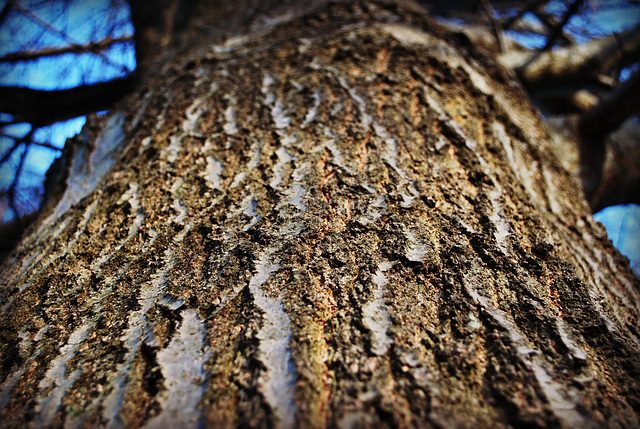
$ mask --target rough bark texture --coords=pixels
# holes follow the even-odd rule
[[[514,79],[456,35],[449,35],[414,11],[388,3],[329,3],[305,14],[271,15],[245,27],[248,33],[212,46],[217,37],[192,24],[201,41],[188,55],[178,56],[125,105],[93,123],[71,152],[67,191],[2,267],[0,423],[4,427],[198,427],[537,427],[630,427],[640,425],[639,282],[592,218],[576,184],[552,155],[544,128]],[[217,10],[212,6],[195,14],[202,23]]]

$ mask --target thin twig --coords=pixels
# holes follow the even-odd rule
[[[35,60],[42,58],[42,57],[53,56],[69,53],[75,53],[79,54],[84,53],[93,53],[95,54],[115,44],[128,42],[133,40],[133,36],[127,36],[115,39],[108,37],[98,42],[92,42],[82,45],[75,44],[59,48],[46,48],[36,51],[27,51],[11,53],[4,56],[0,57],[0,62],[13,62]]]
[[[19,227],[22,228],[23,226],[21,218],[18,213],[15,203],[16,189],[18,182],[19,177],[22,171],[24,164],[29,148],[27,144],[23,153],[21,154],[19,163],[13,180],[7,191],[9,207],[14,211],[14,215]],[[35,129],[31,129],[22,139],[30,139]]]
[[[40,26],[57,35],[71,45],[71,47],[80,46],[82,45],[76,41],[65,32],[56,29],[53,25],[39,17],[39,16],[27,8],[25,8],[14,0],[8,0],[8,4]],[[95,54],[101,57],[105,63],[110,65],[116,68],[120,68],[120,70],[127,73],[132,72],[127,67],[121,64],[115,64],[102,52],[96,52]]]
[[[542,49],[543,52],[549,50],[553,45],[558,37],[563,33],[563,29],[570,19],[577,11],[583,0],[575,0],[569,7],[563,16],[562,20],[555,26],[548,38],[546,45]]]
[[[535,15],[545,28],[546,30],[551,31],[559,24],[555,16],[551,14],[539,12],[534,12]],[[573,44],[576,42],[562,31],[558,36],[561,41],[567,44]]]
[[[13,139],[16,141],[18,141],[43,147],[60,152],[62,150],[50,144],[36,141],[30,139],[25,141],[25,137],[19,137],[4,133],[0,132],[0,137],[5,137]]]
[[[500,53],[505,53],[505,48],[503,38],[502,24],[500,20],[496,19],[494,16],[494,10],[491,4],[488,0],[481,0],[482,5],[486,13],[491,21],[492,21],[497,42],[499,47]]]

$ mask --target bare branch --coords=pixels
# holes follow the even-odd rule
[[[52,25],[48,22],[44,20],[27,8],[24,7],[14,0],[8,0],[8,4],[13,8],[18,11],[31,20],[45,29],[58,36],[70,44],[77,44],[77,42],[73,39],[66,33],[57,29]]]
[[[501,22],[494,17],[495,12],[491,4],[488,0],[481,0],[482,5],[487,15],[493,24],[494,31],[497,43],[499,47],[500,53],[503,53],[505,50],[503,38],[503,31]]]
[[[4,137],[12,139],[16,141],[18,141],[43,147],[59,152],[61,152],[61,149],[54,146],[50,144],[36,141],[29,139],[27,139],[25,135],[25,137],[19,137],[0,132],[0,137]],[[0,164],[4,161],[4,157],[2,162],[1,160]]]
[[[133,36],[123,36],[125,37],[115,38],[108,37],[98,42],[92,42],[82,45],[73,44],[69,46],[58,48],[46,48],[36,51],[25,51],[8,54],[0,58],[0,62],[13,62],[35,60],[43,57],[59,55],[69,53],[74,53],[78,54],[85,53],[96,53],[106,49],[115,44],[128,42],[133,40]]]
[[[535,15],[542,24],[544,26],[547,28],[547,31],[553,31],[552,29],[557,28],[558,22],[556,16],[552,14],[538,11],[539,12],[535,12]],[[571,44],[575,43],[564,31],[560,31],[557,37],[559,41],[565,44]]]
[[[566,86],[536,91],[532,95],[532,99],[539,108],[543,111],[545,115],[553,115],[571,113],[583,113],[595,106],[599,101],[598,97],[591,92],[585,89],[577,89]]]
[[[575,0],[570,6],[567,10],[563,16],[562,20],[556,26],[552,31],[549,36],[545,45],[542,50],[543,52],[549,50],[553,45],[559,36],[563,33],[563,29],[570,19],[577,11],[583,0]]]
[[[13,180],[7,191],[9,207],[14,211],[15,218],[18,222],[18,225],[22,228],[23,226],[17,208],[15,204],[16,198],[16,190],[18,182],[19,177],[22,172],[27,153],[28,153],[28,146],[26,146],[25,149],[21,155],[19,163]],[[30,130],[24,138],[29,140],[35,129]]]
[[[616,129],[630,116],[640,110],[640,72],[636,72],[634,75],[609,94],[598,104],[583,115],[579,124],[579,129],[582,135],[588,136],[599,135],[605,135]]]
[[[498,58],[504,66],[514,69],[528,88],[533,88],[551,84],[556,86],[568,83],[578,85],[590,82],[598,82],[598,76],[623,65],[625,60],[632,58],[637,58],[640,53],[640,25],[623,33],[581,44],[533,55],[529,52],[510,52]]]
[[[8,0],[8,4],[39,25],[49,31],[57,35],[67,42],[71,46],[80,46],[82,45],[72,38],[65,32],[59,30],[49,23],[41,18],[30,10],[21,5],[14,0]],[[105,63],[119,69],[124,72],[131,72],[128,68],[122,65],[115,64],[101,51],[97,51],[96,54],[102,58]]]
[[[85,85],[65,90],[46,91],[19,87],[0,87],[0,111],[16,116],[22,122],[30,122],[35,128],[58,121],[84,115],[88,113],[107,109],[126,94],[134,89],[136,81],[136,74],[130,74],[129,76],[91,85]]]

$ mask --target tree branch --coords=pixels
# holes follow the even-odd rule
[[[98,111],[107,109],[126,94],[134,89],[136,82],[136,74],[132,73],[126,77],[90,85],[84,85],[70,89],[50,91],[32,89],[20,87],[0,87],[0,111],[13,115],[21,121],[28,122],[37,127]]]
[[[618,35],[614,35],[582,44],[536,54],[529,52],[511,52],[504,55],[499,58],[503,65],[516,71],[523,82],[529,89],[551,84],[557,86],[569,83],[576,85],[598,81],[597,76],[612,70],[622,64],[629,58],[636,58],[640,53],[640,25]]]
[[[558,25],[558,21],[554,15],[543,11],[536,11],[535,15],[545,28],[550,31]],[[574,44],[575,42],[562,30],[556,37],[564,44]],[[544,35],[548,37],[545,33]]]
[[[41,18],[30,10],[14,0],[8,0],[8,4],[13,8],[21,13],[35,23],[39,25],[50,32],[57,35],[71,44],[77,43],[65,32],[59,30],[45,20]]]
[[[133,40],[133,36],[123,36],[125,37],[115,38],[108,37],[98,42],[93,42],[83,45],[74,44],[59,48],[46,48],[36,51],[28,51],[11,53],[4,56],[0,57],[0,62],[13,62],[35,60],[43,57],[59,55],[69,53],[74,53],[78,54],[83,53],[95,53],[103,50],[115,44],[128,42]]]
[[[548,51],[553,45],[558,37],[563,33],[563,29],[570,19],[577,11],[583,0],[575,0],[570,6],[565,13],[561,21],[557,24],[548,37],[546,45],[543,47],[542,51]]]
[[[14,0],[8,0],[8,4],[12,7],[37,24],[54,34],[56,34],[72,46],[78,46],[79,44],[65,32],[59,30],[51,24],[37,15],[27,8],[24,7]],[[131,72],[128,68],[122,65],[115,64],[102,52],[96,52],[96,55],[98,55],[103,59],[105,63],[110,65],[115,68],[119,68],[124,72]]]
[[[25,137],[20,137],[0,132],[0,137],[4,137],[12,139],[16,141],[19,141],[24,142],[28,144],[32,144],[53,150],[61,153],[61,149],[52,145],[48,143],[38,142],[30,139],[24,140],[27,138]],[[3,161],[0,161],[0,165],[4,160],[3,158]]]
[[[640,110],[640,72],[636,72],[632,77],[623,83],[617,88],[606,96],[600,103],[582,115],[579,124],[579,129],[581,134],[587,136],[600,136],[605,135],[616,129],[630,116]]]
[[[491,4],[488,0],[481,0],[482,5],[488,17],[492,23],[496,39],[500,52],[501,53],[505,52],[505,48],[503,40],[503,32],[502,23],[493,16],[495,12]]]

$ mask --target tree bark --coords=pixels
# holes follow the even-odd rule
[[[66,192],[48,210],[2,267],[3,287],[0,292],[0,420],[3,427],[491,427],[632,427],[640,425],[639,281],[593,219],[577,185],[552,154],[543,125],[513,77],[458,35],[448,33],[411,7],[388,1],[325,3],[303,12],[286,3],[274,12],[236,18],[245,32],[221,42],[218,33],[205,31],[223,6],[199,5],[184,40],[191,48],[176,52],[140,91],[104,118],[94,118],[69,155]]]

